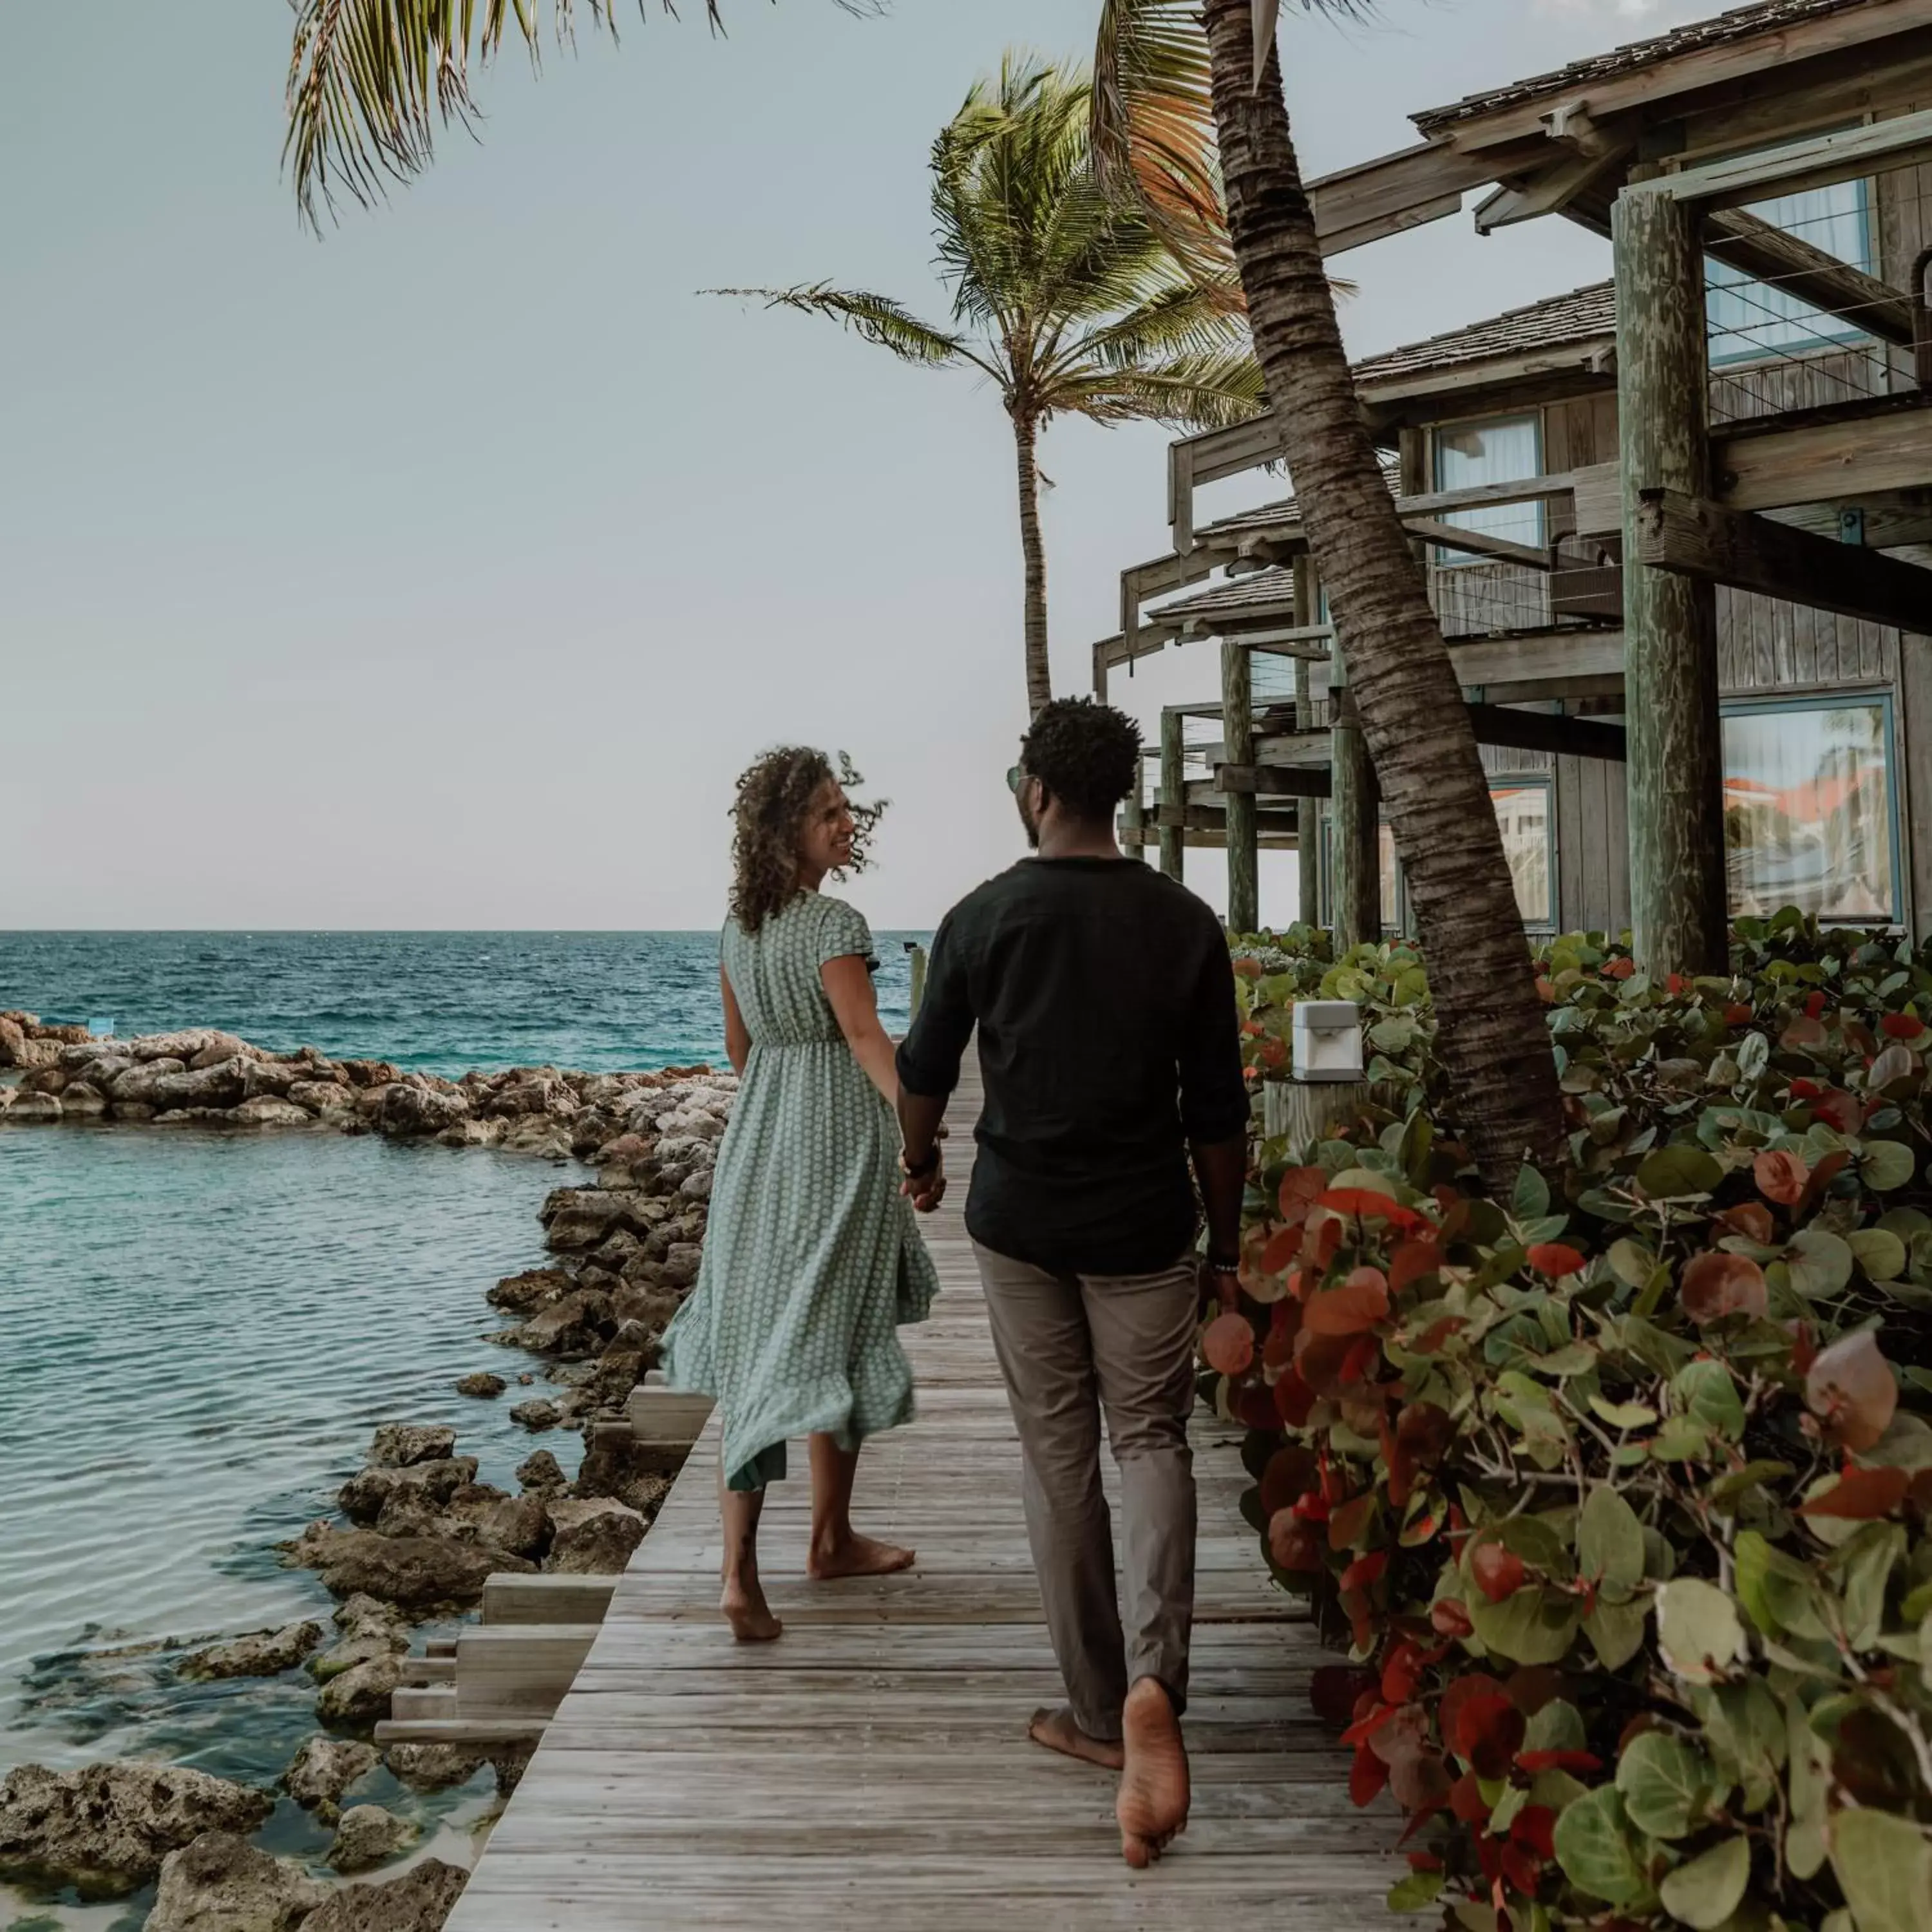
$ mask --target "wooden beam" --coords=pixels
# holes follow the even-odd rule
[[[1702,256],[1695,205],[1644,190],[1628,190],[1616,201],[1613,258],[1617,298],[1620,447],[1624,494],[1624,588],[1631,927],[1637,967],[1658,981],[1667,973],[1721,973],[1728,962],[1729,934],[1714,586],[1648,566],[1636,557],[1634,528],[1640,491],[1659,487],[1704,495],[1710,475]]]
[[[1560,499],[1572,494],[1577,484],[1577,472],[1572,471],[1398,497],[1396,501],[1396,514],[1406,522],[1414,518],[1431,516],[1444,511]]]
[[[1214,782],[1218,790],[1230,796],[1246,795],[1312,800],[1329,798],[1332,793],[1332,777],[1328,769],[1302,766],[1222,764],[1216,766]]]
[[[1784,430],[1736,433],[1716,442],[1712,455],[1715,500],[1734,509],[1754,510],[1854,500],[1867,495],[1932,485],[1932,410],[1901,402],[1870,413]]]
[[[1636,554],[1649,566],[1873,623],[1916,633],[1932,633],[1932,570],[1858,545],[1841,542],[1670,489],[1657,488],[1641,492],[1635,527]]]
[[[1619,177],[1632,150],[1629,145],[1615,142],[1599,152],[1556,151],[1558,158],[1517,186],[1506,186],[1486,199],[1474,212],[1474,223],[1477,232],[1486,236],[1501,228],[1564,210],[1574,199],[1613,176]]]
[[[1160,869],[1178,883],[1184,874],[1184,846],[1177,827],[1170,826],[1166,814],[1185,794],[1185,766],[1184,713],[1170,709],[1162,712],[1160,735],[1160,808],[1155,818],[1163,832],[1160,841]]]
[[[1432,140],[1321,178],[1308,184],[1308,196],[1323,255],[1330,256],[1458,212],[1464,190],[1495,180],[1498,164],[1492,157],[1462,154],[1444,141]]]
[[[1484,532],[1466,529],[1432,518],[1411,516],[1401,519],[1408,532],[1447,548],[1486,560],[1507,562],[1546,572],[1553,567],[1548,551],[1514,542]]]
[[[1253,794],[1230,794],[1226,806],[1228,841],[1228,926],[1237,934],[1247,934],[1259,930],[1257,818]],[[1253,711],[1251,658],[1248,651],[1236,640],[1223,640],[1221,647],[1222,736],[1232,763],[1251,764],[1253,754]]]
[[[1741,209],[1712,210],[1705,223],[1705,252],[1808,304],[1844,320],[1869,334],[1903,348],[1913,346],[1914,328],[1912,304],[1906,293]]]
[[[1516,710],[1486,703],[1471,703],[1466,707],[1479,744],[1622,762],[1628,758],[1625,728],[1596,719],[1568,717]]]
[[[1838,183],[1869,172],[1904,168],[1932,158],[1932,110],[1925,110],[1780,146],[1678,170],[1626,188],[1625,195],[1668,199],[1714,208],[1733,208]]]

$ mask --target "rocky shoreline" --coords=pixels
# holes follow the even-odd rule
[[[492,1573],[621,1571],[670,1486],[662,1452],[642,1452],[614,1421],[656,1360],[662,1332],[698,1274],[713,1168],[736,1083],[703,1066],[602,1075],[527,1066],[448,1081],[377,1060],[270,1052],[211,1028],[116,1040],[10,1011],[0,1015],[1,1126],[118,1124],[247,1131],[316,1128],[583,1160],[598,1169],[594,1183],[553,1189],[541,1207],[548,1259],[489,1288],[487,1300],[511,1320],[488,1338],[544,1365],[464,1377],[456,1392],[482,1402],[529,1388],[510,1414],[530,1432],[581,1431],[585,1446],[573,1478],[554,1450],[538,1445],[516,1471],[516,1493],[482,1482],[452,1427],[397,1421],[378,1429],[365,1464],[338,1492],[339,1516],[315,1521],[280,1550],[285,1564],[312,1570],[337,1602],[330,1630],[314,1619],[184,1652],[173,1667],[183,1679],[306,1678],[314,1682],[316,1728],[282,1775],[280,1792],[335,1832],[320,1872],[252,1843],[278,1796],[178,1766],[123,1761],[63,1772],[27,1765],[0,1780],[0,1880],[111,1899],[158,1882],[147,1932],[436,1932],[462,1888],[464,1870],[430,1857],[406,1860],[420,1832],[412,1818],[352,1796],[380,1767],[412,1792],[447,1790],[493,1768],[500,1795],[513,1789],[528,1752],[368,1742],[402,1678],[412,1625],[472,1610]]]

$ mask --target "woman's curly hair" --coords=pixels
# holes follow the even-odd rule
[[[812,802],[826,782],[836,781],[847,790],[855,828],[849,872],[863,872],[868,862],[868,843],[889,801],[862,805],[849,800],[851,791],[865,782],[845,753],[838,753],[836,764],[825,753],[808,747],[787,746],[772,750],[750,766],[738,779],[734,806],[734,881],[730,898],[730,913],[742,931],[750,935],[787,905],[800,890],[797,854],[801,835]]]

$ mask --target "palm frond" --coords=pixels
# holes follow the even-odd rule
[[[1244,317],[1229,302],[1226,286],[1177,280],[1126,312],[1080,334],[1055,357],[1054,373],[1074,371],[1083,368],[1116,370],[1144,365],[1154,358],[1183,354],[1214,354],[1230,349],[1246,350],[1248,338]]]
[[[1267,407],[1266,388],[1258,362],[1246,350],[1228,350],[1217,353],[1184,355],[1142,368],[1080,371],[1055,382],[1046,399],[1051,412],[1077,413],[1102,424],[1151,419],[1179,429],[1221,428],[1258,415]]]
[[[785,308],[838,320],[866,340],[886,349],[903,360],[922,366],[940,367],[957,362],[970,363],[998,381],[1004,381],[1004,373],[980,353],[967,338],[946,332],[920,320],[893,298],[869,292],[839,290],[824,282],[783,289],[753,287],[710,289],[700,293],[762,302],[766,309]]]
[[[381,197],[390,182],[405,182],[428,166],[438,131],[454,124],[472,130],[476,110],[470,84],[471,69],[488,64],[513,22],[534,63],[542,55],[543,0],[292,0],[296,22],[286,89],[287,124],[283,155],[304,220],[319,230],[322,212],[334,212],[338,190],[365,206]],[[572,44],[580,11],[614,41],[618,37],[620,0],[548,0],[548,13],[557,42]],[[847,12],[876,14],[886,0],[835,0]],[[722,0],[702,0],[712,30],[723,30]],[[678,0],[657,0],[663,13],[676,16]],[[650,0],[636,0],[640,20],[648,17]]]

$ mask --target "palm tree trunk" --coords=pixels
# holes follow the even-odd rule
[[[1036,425],[1032,416],[1016,412],[1013,416],[1017,458],[1020,530],[1024,569],[1024,640],[1026,680],[1030,715],[1036,716],[1052,699],[1046,577],[1046,559],[1038,512],[1038,472],[1036,454]]]
[[[1214,104],[1232,234],[1256,347],[1308,536],[1330,596],[1353,692],[1408,878],[1440,1025],[1438,1049],[1453,1084],[1455,1119],[1489,1185],[1506,1190],[1522,1159],[1555,1161],[1564,1142],[1556,1067],[1488,784],[1450,656],[1369,438],[1350,374],[1289,128],[1278,62],[1270,51],[1260,88],[1253,86],[1251,0],[1206,0]]]

